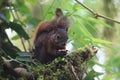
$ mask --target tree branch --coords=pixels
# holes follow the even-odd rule
[[[110,18],[102,15],[95,12],[84,4],[79,1],[80,0],[75,0],[76,2],[85,8],[90,12],[96,17],[100,17],[113,22],[120,24],[120,22],[116,20]]]

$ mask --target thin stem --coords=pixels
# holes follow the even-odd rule
[[[21,42],[23,46],[25,53],[27,50],[25,46],[24,41],[22,37],[20,37]]]
[[[118,23],[119,25],[120,23],[120,22],[112,19],[108,17],[98,14],[97,15],[97,16],[108,20],[114,22]]]
[[[75,1],[85,8],[93,14],[95,14],[95,12],[91,9],[79,1],[77,0],[75,0]]]
[[[29,52],[30,52],[32,47],[31,46],[29,38],[27,41],[28,43],[29,48]]]
[[[79,80],[79,78],[73,65],[70,63],[70,67],[73,74],[75,78],[75,80]]]
[[[23,40],[20,36],[20,39],[24,49],[24,51],[27,51]],[[10,10],[13,17],[15,19],[14,13],[13,12],[10,6]]]
[[[22,36],[20,39],[23,46],[25,53],[27,50],[24,43]],[[20,19],[20,18],[15,10],[15,13],[17,17],[21,24],[25,26],[25,24],[23,24],[21,20]]]
[[[14,10],[17,18],[18,18],[19,22],[24,26],[26,26],[20,19],[20,18],[16,10]]]
[[[26,48],[23,40],[21,36],[20,39],[23,46],[25,52],[28,50]],[[15,19],[15,15],[14,15],[12,7],[10,6],[9,9],[10,7],[10,11],[14,19]],[[18,14],[17,17],[19,20]],[[11,5],[11,3],[9,4]],[[15,10],[14,9],[14,11],[15,11]]]

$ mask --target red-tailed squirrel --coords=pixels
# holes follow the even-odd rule
[[[35,33],[34,44],[34,54],[36,59],[40,62],[44,64],[46,64],[50,62],[56,58],[59,57],[64,57],[62,56],[66,55],[67,49],[66,51],[66,46],[65,48],[68,39],[68,35],[67,33],[69,26],[69,22],[66,16],[64,16],[62,10],[59,8],[57,8],[55,13],[56,15],[54,19],[50,21],[44,21],[39,24],[37,28]]]

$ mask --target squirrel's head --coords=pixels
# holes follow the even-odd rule
[[[51,35],[51,39],[50,37],[52,44],[54,44],[54,46],[56,46],[58,48],[64,48],[66,45],[68,39],[68,35],[66,30],[60,28],[56,28],[56,30],[53,30]]]

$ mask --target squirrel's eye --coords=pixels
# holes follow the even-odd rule
[[[60,35],[57,35],[57,39],[60,39]]]

